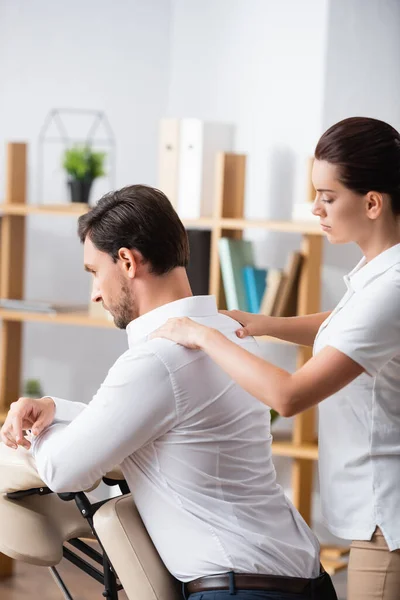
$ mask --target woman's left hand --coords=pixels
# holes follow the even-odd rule
[[[166,323],[151,334],[150,338],[165,338],[191,349],[201,349],[204,337],[207,327],[199,324],[187,317],[181,318],[170,318]]]

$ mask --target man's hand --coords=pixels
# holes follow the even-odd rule
[[[47,397],[35,399],[21,397],[17,402],[12,403],[6,419],[1,431],[1,439],[5,445],[16,450],[19,445],[29,450],[31,444],[24,436],[24,430],[31,429],[34,435],[38,435],[47,427],[51,424],[54,418],[55,410],[55,403],[51,398]]]

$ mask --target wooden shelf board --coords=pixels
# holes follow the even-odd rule
[[[65,312],[53,314],[34,312],[10,310],[0,309],[0,319],[7,321],[32,322],[39,322],[80,326],[107,328],[114,328],[115,326],[113,322],[105,318],[95,318],[90,316],[88,312],[81,311],[71,312]]]
[[[307,443],[295,444],[290,441],[278,441],[272,441],[272,447],[273,455],[278,456],[284,456],[293,458],[297,458],[311,460],[318,460],[318,447],[317,443]]]
[[[321,545],[321,556],[322,556],[328,559],[339,559],[340,557],[347,556],[350,552],[350,548],[345,546],[329,545]]]
[[[277,338],[270,336],[264,335],[262,336],[255,336],[256,340],[259,341],[283,344],[289,345],[297,347],[299,345],[288,341]]]
[[[325,570],[330,576],[334,575],[339,572],[347,569],[348,565],[348,563],[344,561],[329,559],[325,559],[322,555],[321,558],[321,563]]]
[[[4,203],[0,205],[0,213],[7,215],[27,216],[32,215],[48,215],[69,216],[73,216],[77,217],[87,212],[88,208],[87,204],[70,203],[72,204],[41,205],[19,204],[8,204]]]
[[[7,412],[3,411],[4,412],[0,412],[0,427],[2,426],[6,418],[7,414]]]
[[[325,235],[318,223],[306,222],[263,220],[233,219],[221,218],[204,217],[195,219],[182,219],[185,226],[191,228],[195,227],[211,229],[217,227],[224,229],[241,230],[249,228],[258,228],[272,231],[305,234],[320,235]],[[79,216],[87,212],[88,208],[86,204],[71,203],[49,205],[15,204],[0,203],[0,213],[6,215],[26,216],[33,215],[42,215]]]
[[[240,230],[250,228],[257,228],[280,232],[319,235],[324,235],[324,233],[321,229],[318,223],[308,222],[261,220],[231,219],[221,219],[219,222],[221,228],[226,229]]]
[[[182,221],[185,227],[190,228],[192,228],[213,229],[217,224],[216,220],[212,218],[201,218],[197,219],[182,219]]]

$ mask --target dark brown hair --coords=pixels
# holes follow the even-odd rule
[[[337,166],[339,170],[339,180],[343,185],[357,193],[364,195],[370,191],[385,193],[390,196],[392,210],[395,215],[400,215],[400,135],[392,126],[380,120],[363,117],[353,117],[341,121],[329,128],[319,140],[315,150],[315,159],[323,160]]]
[[[117,262],[119,248],[137,249],[142,255],[145,261],[151,265],[150,272],[160,275],[166,274],[176,267],[186,267],[189,259],[189,251],[187,235],[184,227],[177,214],[165,194],[159,190],[146,185],[132,185],[117,191],[110,192],[101,198],[95,207],[78,219],[78,233],[82,244],[88,235],[97,249],[108,254]]]

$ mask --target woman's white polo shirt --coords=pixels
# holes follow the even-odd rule
[[[344,278],[348,290],[333,312],[321,326],[314,343],[314,355],[328,345],[344,353],[363,367],[366,371],[344,388],[319,405],[319,464],[322,508],[325,522],[332,533],[344,539],[369,540],[376,526],[380,526],[390,550],[400,549],[400,243],[383,252],[368,263],[364,257],[351,273]]]

